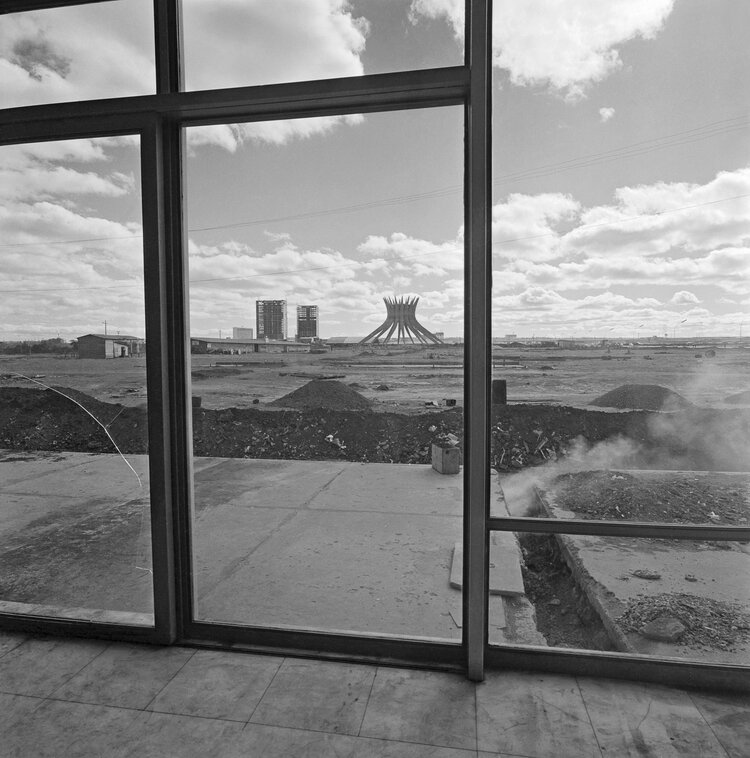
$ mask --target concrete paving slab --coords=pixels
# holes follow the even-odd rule
[[[508,625],[505,613],[504,603],[502,597],[496,595],[489,598],[490,609],[488,622],[491,642],[506,641],[503,639],[497,640],[498,633],[502,634],[503,631]],[[456,593],[454,599],[454,603],[449,613],[457,627],[462,628],[462,599],[461,594]]]
[[[100,498],[111,498],[115,492],[122,496],[133,497],[140,491],[148,493],[148,455],[128,455],[127,460],[140,477],[141,485],[123,458],[117,455],[95,455],[79,453],[74,454],[64,453],[65,461],[53,460],[50,467],[45,471],[45,460],[27,469],[28,476],[20,480],[15,480],[16,475],[10,475],[14,480],[7,483],[0,483],[1,491],[7,493],[62,497],[74,497],[83,499]]]
[[[330,461],[291,461],[260,459],[225,459],[219,463],[197,470],[195,480],[195,500],[197,509],[227,505],[239,507],[305,508],[348,466],[359,466],[351,463]]]
[[[427,466],[327,462],[200,458],[194,460],[196,501],[193,541],[197,618],[221,622],[458,640],[462,632],[451,614],[460,611],[460,594],[449,586],[451,547],[462,538],[461,479],[442,477]],[[0,483],[0,543],[13,549],[0,550],[0,601],[28,613],[86,619],[109,618],[116,614],[148,624],[152,610],[148,498],[129,496],[131,475],[117,454],[25,454],[22,461],[7,460]],[[491,635],[493,640],[504,641],[503,599],[495,596]],[[146,483],[147,456],[129,456]]]
[[[216,588],[198,599],[197,612],[200,619],[277,626],[309,627],[315,629],[457,639],[461,637],[449,614],[450,588],[448,584],[451,546],[461,534],[461,520],[442,517],[332,511],[298,511],[227,574]]]
[[[445,477],[427,465],[398,465],[398,476],[392,476],[395,464],[367,463],[350,466],[323,492],[319,493],[310,504],[310,508],[350,511],[373,511],[381,513],[403,513],[461,516],[463,508],[462,495],[463,488],[460,479]]]
[[[490,537],[489,593],[494,594],[512,596],[520,596],[525,594],[520,564],[521,557],[519,544],[514,534],[509,532],[493,532]],[[461,589],[463,580],[463,542],[456,542],[454,546],[450,578],[450,586]]]

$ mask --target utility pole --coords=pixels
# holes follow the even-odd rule
[[[105,337],[107,334],[107,323],[105,319],[104,324],[104,331]]]

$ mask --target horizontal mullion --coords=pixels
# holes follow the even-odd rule
[[[581,675],[651,682],[669,686],[714,689],[723,691],[750,692],[750,679],[747,666],[700,661],[689,659],[681,660],[640,654],[577,650],[501,644],[488,645],[486,660],[489,668],[537,671],[547,674],[553,673],[571,676]]]
[[[590,521],[573,519],[493,517],[488,520],[488,530],[493,531],[507,531],[535,533],[652,538],[687,540],[706,539],[716,541],[750,541],[750,527],[733,527],[656,523],[626,523],[595,520]]]
[[[29,106],[0,110],[0,141],[15,140],[20,127],[37,134],[58,124],[74,120],[137,117],[147,113],[197,124],[236,120],[245,121],[302,117],[457,104],[466,101],[468,90],[468,70],[463,67],[444,68],[304,82],[162,94]]]
[[[116,136],[140,133],[153,123],[153,114],[144,112],[120,115],[70,117],[3,124],[0,115],[0,144],[11,144],[68,139]]]
[[[59,7],[81,5],[107,2],[109,0],[0,0],[0,14],[4,14],[40,10]]]
[[[463,647],[458,640],[454,643],[428,640],[327,632],[244,626],[229,624],[192,621],[186,625],[181,639],[177,640],[177,644],[219,646],[296,655],[312,655],[316,657],[343,658],[382,663],[403,663],[439,665],[462,665],[464,656]]]

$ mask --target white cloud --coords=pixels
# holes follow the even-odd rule
[[[463,244],[454,239],[440,244],[424,240],[416,239],[402,233],[394,233],[387,237],[372,235],[357,247],[359,253],[372,259],[385,261],[389,267],[410,272],[415,276],[430,276],[463,270],[464,260]]]
[[[672,304],[698,304],[702,301],[693,293],[685,290],[676,292],[669,301]]]
[[[230,87],[359,75],[364,73],[360,57],[364,49],[368,25],[365,19],[355,17],[350,9],[348,0],[277,0],[272,3],[261,0],[183,0],[187,89]]]
[[[569,196],[558,193],[546,193],[537,195],[510,194],[505,202],[494,205],[492,211],[492,229],[493,251],[495,255],[539,261],[552,259],[559,255],[558,247],[562,233],[560,226],[575,220],[580,209],[580,204]]]
[[[601,122],[604,123],[608,122],[615,114],[615,109],[611,107],[603,107],[598,110]]]
[[[658,33],[671,12],[675,0],[612,0],[608,2],[593,0],[527,0],[523,2],[494,2],[494,66],[508,70],[512,83],[524,86],[549,86],[573,98],[582,97],[587,86],[603,79],[622,65],[617,46],[636,37],[651,39]],[[464,33],[464,4],[462,0],[412,0],[411,11],[413,17],[445,18],[451,23],[457,36],[462,38]]]
[[[706,184],[658,182],[654,184],[620,188],[615,191],[615,204],[596,206],[581,214],[581,227],[567,235],[566,244],[571,248],[584,249],[591,254],[596,252],[629,256],[636,252],[638,256],[694,253],[750,239],[750,167],[730,172],[723,171]]]
[[[184,13],[186,85],[188,89],[231,87],[360,75],[368,25],[365,19],[356,17],[345,0],[184,0]],[[0,107],[154,93],[155,81],[151,0],[129,0],[13,14],[3,18],[0,28]],[[335,125],[360,123],[361,116],[347,116],[253,123],[233,126],[219,125],[190,130],[191,146],[211,144],[233,151],[246,140],[282,144],[294,138],[329,132]]]
[[[0,30],[0,73],[3,83],[0,107],[152,93],[155,89],[152,11],[148,0],[136,0],[126,3],[105,3],[5,15]]]

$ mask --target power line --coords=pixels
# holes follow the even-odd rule
[[[596,165],[639,156],[670,147],[685,145],[719,135],[748,128],[750,121],[746,116],[737,116],[732,118],[711,122],[694,128],[633,143],[610,150],[587,154],[562,161],[542,165],[521,171],[498,176],[493,179],[493,187],[498,187]],[[188,228],[188,232],[195,233],[302,220],[346,213],[351,213],[378,207],[391,206],[428,199],[433,199],[463,192],[463,185],[451,185],[425,192],[384,198],[356,204],[294,214],[241,221],[218,225]],[[142,235],[131,235],[50,241],[0,244],[0,248],[23,247],[43,245],[60,245],[110,241],[142,239]]]
[[[605,227],[634,221],[659,215],[664,215],[744,198],[750,197],[749,193],[659,211],[576,227],[571,232]],[[189,280],[189,285],[222,281],[238,281],[271,276],[280,276],[343,268],[360,265],[359,260],[346,263],[229,277],[219,277]],[[124,289],[142,286],[142,280],[134,284],[65,288],[22,289],[0,290],[0,294],[12,294],[46,292],[63,292],[97,290]],[[389,263],[448,252],[463,252],[464,247],[452,247],[384,259]],[[492,243],[492,248],[513,243],[557,236],[556,231],[501,240]]]

